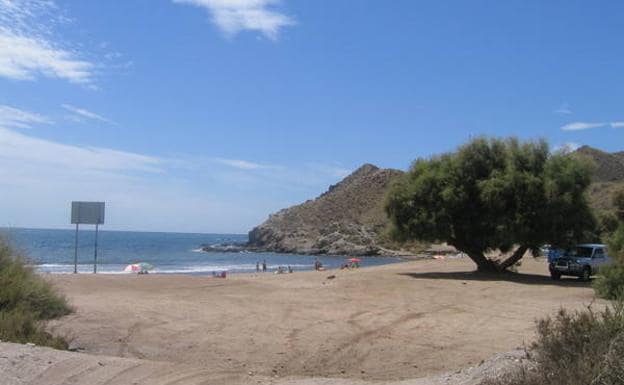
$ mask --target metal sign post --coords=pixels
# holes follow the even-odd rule
[[[74,274],[78,273],[77,272],[77,268],[78,250],[78,231],[79,225],[80,224],[76,223],[75,242],[74,264]]]
[[[98,225],[96,222],[95,233],[94,254],[94,266],[93,273],[96,274],[97,272],[97,249],[98,231]]]
[[[78,255],[78,232],[79,224],[95,224],[94,262],[93,274],[97,274],[97,256],[98,236],[99,224],[104,224],[105,202],[79,202],[73,201],[71,208],[71,223],[76,225],[74,263],[74,273],[77,273]]]

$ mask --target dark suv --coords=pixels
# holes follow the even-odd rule
[[[592,275],[596,274],[600,266],[611,263],[611,258],[607,255],[606,246],[603,244],[580,244],[572,249],[565,252],[560,255],[554,255],[549,258],[549,268],[552,279],[557,280],[563,275],[576,276],[585,281],[588,281]]]

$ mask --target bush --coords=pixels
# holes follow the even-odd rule
[[[593,286],[597,295],[603,298],[612,299],[624,298],[624,224],[620,224],[615,233],[613,234],[609,243],[609,253],[614,259],[614,264],[607,266],[600,267],[600,274],[594,282]]]
[[[610,212],[600,213],[598,216],[598,226],[597,231],[598,235],[602,237],[611,235],[614,231],[615,232],[619,225],[619,221],[617,217],[614,213]]]
[[[484,381],[482,385],[597,385],[612,385],[624,383],[624,314],[624,305],[620,302],[597,314],[590,309],[573,313],[562,310],[553,318],[547,318],[537,322],[537,339],[529,349],[531,364],[522,366],[503,377]]]
[[[616,263],[609,266],[605,266],[600,269],[600,274],[592,284],[597,296],[607,299],[615,300],[616,299],[624,298],[624,266],[620,263]]]
[[[61,338],[55,337],[44,331],[41,322],[68,314],[70,310],[64,297],[58,295],[49,283],[33,272],[32,268],[28,267],[22,258],[13,256],[13,251],[5,239],[0,238],[0,340],[22,343],[30,342],[40,345],[51,346],[57,348],[65,348],[67,343]]]

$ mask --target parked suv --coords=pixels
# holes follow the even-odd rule
[[[576,276],[585,281],[588,281],[592,275],[597,273],[599,267],[603,265],[611,263],[611,259],[607,254],[606,246],[603,244],[580,244],[572,249],[562,253],[549,255],[549,268],[552,279],[557,281],[563,275]]]

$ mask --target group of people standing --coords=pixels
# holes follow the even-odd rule
[[[262,264],[261,265],[259,261],[256,262],[256,272],[258,272],[262,271],[263,273],[267,271],[267,267],[266,260],[263,260]],[[279,266],[275,273],[281,274],[286,272],[291,273],[293,273],[293,269],[289,264],[287,267],[281,266]]]
[[[356,258],[352,258],[345,263],[340,266],[341,270],[342,269],[360,268],[359,262],[360,260]],[[266,260],[263,260],[261,264],[259,260],[256,263],[256,272],[267,272],[267,265]],[[279,266],[275,272],[275,273],[279,274],[288,272],[289,273],[294,273],[292,268],[289,264],[287,267]],[[324,271],[325,269],[321,261],[317,258],[315,258],[314,263],[314,270],[319,271]]]
[[[263,260],[262,264],[260,267],[260,263],[258,260],[256,263],[256,272],[260,272],[261,267],[262,269],[262,272],[266,272],[267,271],[267,267],[266,260]]]

